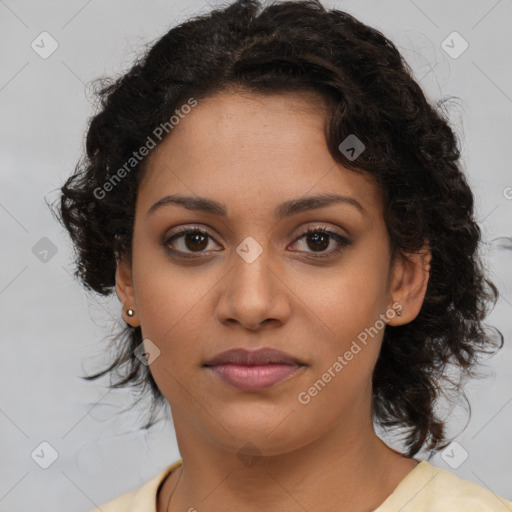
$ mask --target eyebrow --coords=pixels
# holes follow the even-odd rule
[[[355,207],[361,214],[366,215],[366,209],[353,197],[334,194],[320,194],[316,195],[294,199],[285,202],[278,206],[275,211],[276,218],[280,220],[305,211],[318,209],[336,204],[346,204]],[[176,205],[190,210],[203,212],[218,216],[227,217],[227,210],[225,205],[209,198],[197,196],[193,197],[189,196],[167,195],[159,200],[150,207],[147,213],[148,216],[160,208],[169,205]]]

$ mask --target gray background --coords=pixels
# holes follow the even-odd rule
[[[0,70],[0,164],[2,185],[0,191],[0,223],[2,231],[0,278],[0,306],[2,342],[0,402],[0,511],[86,511],[142,484],[179,457],[171,421],[167,418],[145,434],[134,429],[145,405],[120,415],[133,398],[128,391],[107,391],[106,380],[87,383],[77,376],[105,367],[105,340],[113,316],[119,318],[120,305],[116,297],[106,300],[86,294],[72,276],[70,241],[48,211],[44,198],[52,201],[82,152],[87,119],[92,113],[91,98],[86,96],[86,84],[99,76],[123,73],[144,46],[190,15],[210,10],[207,2],[146,1],[90,0],[46,1],[0,0],[1,65]],[[503,296],[488,320],[505,334],[505,348],[487,363],[487,379],[471,381],[466,388],[472,411],[470,420],[461,406],[449,411],[449,433],[458,437],[449,452],[434,457],[428,461],[512,500],[512,330],[511,326],[512,302],[511,244],[501,237],[511,236],[512,194],[511,152],[512,70],[510,66],[512,5],[510,0],[455,1],[389,0],[324,2],[349,12],[382,31],[397,44],[432,102],[451,94],[461,99],[450,108],[450,117],[462,141],[463,161],[477,197],[478,218],[484,233],[487,263]],[[44,60],[30,46],[43,31],[48,31],[60,46],[51,56]],[[58,452],[58,459],[47,469],[42,469],[30,455],[45,440]],[[440,44],[455,30],[470,44],[457,59],[447,54]],[[445,461],[460,460],[467,451],[468,457],[457,469]],[[400,446],[391,434],[381,434],[386,442]],[[461,50],[460,41],[451,39],[452,52]],[[55,254],[40,251],[53,245]]]

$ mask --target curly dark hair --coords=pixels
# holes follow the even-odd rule
[[[236,89],[263,94],[309,91],[319,92],[329,107],[325,135],[332,158],[352,171],[371,173],[384,194],[384,218],[390,237],[392,254],[418,252],[427,240],[432,254],[429,283],[422,307],[416,318],[403,326],[386,326],[379,358],[374,369],[372,407],[374,420],[384,427],[406,427],[406,456],[411,457],[425,447],[433,453],[448,445],[444,420],[438,417],[434,406],[449,384],[468,401],[462,386],[463,379],[477,377],[475,367],[479,357],[503,346],[503,334],[482,322],[498,299],[498,289],[487,277],[480,251],[481,231],[474,217],[474,197],[459,164],[460,148],[442,101],[435,105],[428,103],[410,68],[392,42],[379,32],[340,10],[328,10],[318,0],[275,2],[265,6],[255,0],[239,0],[183,22],[150,45],[129,71],[115,80],[101,79],[97,92],[99,111],[89,122],[85,154],[61,189],[58,217],[71,236],[76,252],[76,275],[87,289],[106,296],[114,292],[117,255],[130,260],[137,189],[144,174],[146,159],[142,158],[104,195],[106,184],[114,178],[112,171],[123,168],[154,132],[191,98],[199,100],[221,91]],[[151,420],[143,428],[152,426],[154,409],[166,401],[147,368],[133,353],[142,342],[141,327],[124,326],[112,339],[117,345],[115,359],[107,369],[84,378],[91,380],[123,367],[122,379],[108,387],[150,388],[152,399]],[[365,144],[365,151],[353,161],[341,152],[338,145],[353,133]],[[456,382],[448,377],[448,368],[455,368],[461,378]]]

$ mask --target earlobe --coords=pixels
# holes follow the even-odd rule
[[[418,252],[401,254],[396,261],[393,270],[393,277],[391,289],[392,304],[395,304],[394,310],[397,303],[401,305],[401,315],[389,320],[388,325],[401,325],[411,322],[420,312],[428,285],[431,257],[430,247],[428,241]]]
[[[116,283],[115,287],[117,295],[123,306],[123,310],[122,312],[124,321],[135,328],[138,324],[137,323],[135,301],[132,278],[132,273],[130,264],[125,259],[116,258],[116,272],[115,277]]]

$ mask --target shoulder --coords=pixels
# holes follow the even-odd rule
[[[172,471],[180,465],[182,461],[178,460],[161,471],[150,480],[146,482],[141,486],[131,491],[109,501],[96,508],[91,512],[156,512],[156,499],[159,486],[168,475]]]
[[[383,504],[373,512],[395,512],[399,510],[403,512],[452,512],[464,510],[464,512],[501,512],[512,511],[512,502],[496,494],[490,490],[471,481],[465,480],[447,470],[433,466],[426,461],[422,461],[407,475]]]

